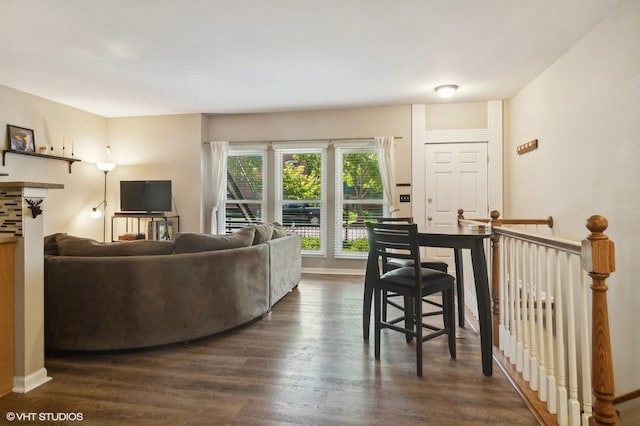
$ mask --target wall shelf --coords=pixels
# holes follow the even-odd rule
[[[5,166],[5,157],[7,153],[12,154],[23,155],[42,158],[49,159],[64,161],[68,163],[68,170],[71,174],[71,167],[73,163],[81,161],[80,159],[65,157],[58,156],[46,154],[42,154],[33,152],[21,151],[12,150],[10,149],[8,150],[4,149],[2,155],[2,165]]]

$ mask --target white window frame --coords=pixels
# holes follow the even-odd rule
[[[247,199],[243,200],[228,200],[226,186],[224,193],[224,208],[222,220],[218,224],[218,233],[225,233],[227,223],[226,216],[227,206],[229,203],[238,204],[260,204],[261,218],[262,222],[267,222],[267,211],[268,189],[267,183],[268,181],[268,158],[266,148],[253,148],[245,147],[241,148],[230,145],[229,149],[227,163],[232,156],[262,156],[262,199],[260,200]]]
[[[369,142],[365,142],[357,143],[351,142],[348,144],[334,144],[334,151],[335,165],[334,169],[335,175],[334,179],[336,197],[334,218],[335,216],[334,233],[334,258],[339,259],[363,259],[367,257],[368,252],[343,252],[342,241],[343,226],[342,222],[343,206],[345,202],[344,197],[343,172],[343,154],[356,153],[376,153],[375,143]],[[383,212],[388,210],[388,204],[383,196],[379,201],[370,199],[364,200],[348,200],[348,204],[380,204]]]
[[[295,200],[295,202],[304,203],[320,203],[320,250],[302,250],[302,254],[306,256],[315,256],[326,257],[327,253],[327,151],[328,143],[312,144],[301,142],[295,144],[291,143],[279,144],[274,144],[275,160],[274,172],[276,177],[275,182],[275,189],[273,211],[273,217],[275,217],[277,222],[283,223],[282,212],[284,201],[282,197],[283,187],[282,179],[283,171],[283,156],[287,154],[320,154],[321,158],[321,198],[318,200]]]

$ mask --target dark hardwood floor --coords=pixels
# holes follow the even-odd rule
[[[227,333],[180,345],[127,352],[46,354],[46,367],[53,380],[26,394],[11,394],[0,399],[0,424],[47,424],[39,421],[6,423],[6,413],[81,413],[84,420],[59,424],[108,425],[283,425],[417,425],[538,425],[537,421],[494,363],[494,377],[486,377],[481,373],[479,340],[471,329],[464,330],[465,338],[458,341],[457,360],[450,360],[444,337],[427,342],[424,347],[424,378],[415,376],[415,346],[406,343],[403,335],[389,330],[383,332],[381,361],[374,361],[373,341],[363,342],[361,325],[362,277],[311,276],[307,274],[298,287],[274,307],[272,313],[261,320]]]

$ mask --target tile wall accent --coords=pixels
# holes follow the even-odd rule
[[[16,189],[0,189],[0,234],[18,236],[22,236],[23,217],[22,208],[22,192],[20,188]]]

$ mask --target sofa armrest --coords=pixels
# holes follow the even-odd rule
[[[270,307],[276,303],[295,287],[299,284],[301,277],[301,239],[299,234],[292,234],[285,237],[273,239],[266,242],[269,247],[270,285]]]

